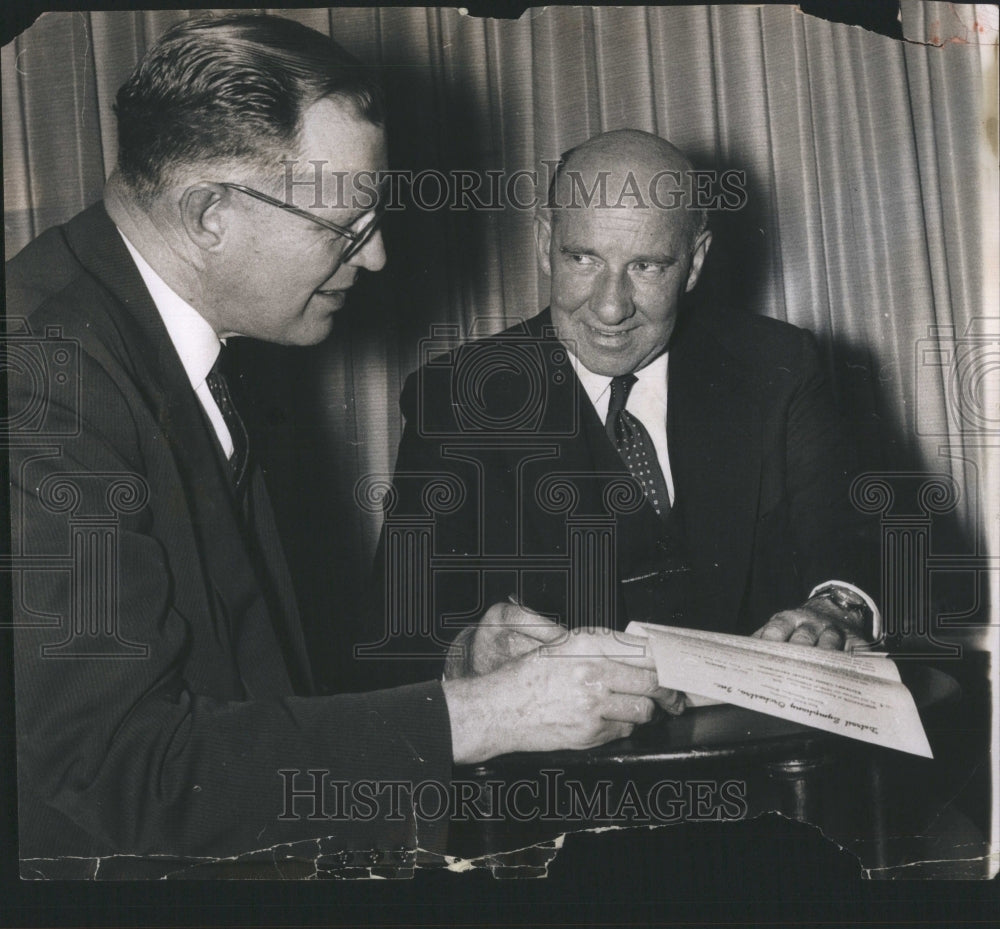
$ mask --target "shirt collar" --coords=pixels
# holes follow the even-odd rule
[[[640,390],[645,394],[662,402],[664,409],[666,405],[667,386],[668,352],[664,352],[643,368],[633,372],[638,380],[631,391],[635,392]],[[571,352],[567,349],[579,380],[593,405],[599,408],[605,395],[610,389],[612,377],[598,374],[591,371]]]
[[[119,228],[119,233],[135,264],[165,325],[170,339],[178,354],[192,387],[196,390],[204,383],[220,352],[222,343],[211,326],[198,311],[177,294],[148,263]]]

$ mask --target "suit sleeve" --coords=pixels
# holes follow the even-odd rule
[[[824,373],[814,337],[806,331],[800,331],[801,380],[792,394],[787,413],[786,472],[787,491],[790,503],[790,517],[803,600],[818,583],[833,580],[850,582],[872,596],[877,595],[878,575],[878,554],[874,526],[851,502],[850,486],[862,469],[856,443],[836,407],[831,387]]]
[[[130,400],[108,366],[82,354],[79,405],[55,391],[44,400],[44,434],[18,435],[11,453],[13,555],[24,568],[14,573],[15,678],[22,858],[120,854],[201,857],[233,856],[317,838],[311,851],[440,846],[444,819],[416,817],[407,791],[421,782],[449,783],[451,766],[450,725],[441,685],[434,682],[390,690],[326,697],[286,696],[225,698],[226,688],[201,687],[196,682],[217,673],[220,679],[240,674],[232,640],[226,642],[204,617],[178,609],[177,589],[201,581],[170,557],[163,538],[174,529],[170,507],[155,499],[159,485],[138,439]],[[69,617],[91,616],[82,596],[110,597],[114,604],[93,614],[113,617],[115,636],[139,650],[96,656]],[[103,552],[72,546],[70,528],[97,535],[110,499],[124,493],[114,535]],[[10,410],[36,409],[38,385],[23,377],[10,377]],[[80,588],[68,566],[87,551],[97,583]],[[153,503],[130,511],[127,498],[137,480]],[[379,795],[378,786],[392,782],[404,784]],[[318,799],[310,789],[322,781],[328,785]]]

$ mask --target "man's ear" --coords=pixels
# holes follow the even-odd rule
[[[695,286],[700,276],[703,265],[712,241],[712,234],[710,230],[706,230],[698,236],[693,249],[686,287],[686,292],[690,292]]]
[[[551,211],[546,208],[537,210],[534,221],[534,234],[539,263],[546,276],[551,276],[551,270],[550,251],[552,231],[552,218]]]
[[[180,217],[188,238],[201,249],[209,251],[219,248],[223,243],[227,229],[226,190],[222,185],[210,183],[199,183],[187,187],[180,196],[179,205]]]

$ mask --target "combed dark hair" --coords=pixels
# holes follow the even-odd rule
[[[385,120],[381,89],[373,73],[331,39],[295,21],[273,16],[243,14],[188,20],[172,28],[149,50],[117,95],[115,108],[119,137],[118,167],[122,178],[140,200],[149,201],[170,177],[174,168],[216,159],[262,161],[297,146],[303,111],[318,100],[331,95],[352,101],[361,117],[378,126]]]

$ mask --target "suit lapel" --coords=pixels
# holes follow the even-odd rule
[[[668,446],[676,496],[675,505],[687,548],[696,571],[701,600],[694,606],[714,628],[737,615],[745,586],[752,548],[760,481],[762,425],[759,407],[752,399],[738,363],[696,319],[682,321],[671,343],[668,380]],[[560,458],[553,470],[579,474],[628,473],[569,364],[564,388],[573,398],[551,389],[550,399],[559,404],[571,403],[576,413],[576,431],[559,439]],[[648,547],[663,533],[663,523],[646,503],[637,512],[618,518],[619,566],[627,572],[649,560]],[[552,325],[548,309],[526,323],[528,334],[544,341]],[[578,511],[599,511],[600,499],[586,488],[598,484],[584,480]],[[533,508],[528,507],[524,529],[546,539],[545,525],[531,519]]]
[[[558,366],[550,361],[550,389],[549,405],[554,411],[552,423],[561,417],[565,423],[565,410],[575,410],[574,430],[559,437],[559,458],[552,470],[579,476],[576,482],[580,497],[574,511],[579,515],[603,514],[606,509],[604,490],[609,475],[629,476],[629,472],[616,449],[609,440],[604,425],[573,369],[569,360]],[[616,544],[619,569],[627,575],[648,562],[651,556],[649,548],[664,531],[664,523],[649,503],[643,500],[637,510],[623,514],[616,514]],[[555,336],[546,331],[551,329],[551,312],[547,309],[527,323],[529,335],[555,343]],[[548,538],[546,525],[531,523],[532,514],[538,519],[540,515],[534,507],[528,507],[526,530],[535,530],[538,538]]]
[[[714,623],[737,615],[750,561],[757,507],[761,462],[761,414],[742,379],[737,361],[695,320],[689,320],[677,332],[671,344],[668,379],[668,444],[678,506],[688,547],[700,577],[698,585],[706,597],[702,607]]]
[[[604,427],[573,369],[571,362],[563,351],[559,363],[554,362],[550,353],[545,353],[548,377],[547,415],[540,439],[555,438],[559,446],[558,463],[553,465],[553,470],[572,474],[591,475],[595,473],[627,473],[624,463],[608,440]],[[552,327],[550,311],[546,309],[526,323],[529,335],[547,344],[558,345]],[[597,488],[597,482],[584,482],[581,487],[582,494],[579,509],[595,513],[601,509],[601,495],[592,493],[591,488]],[[567,414],[572,411],[571,428],[567,429]]]
[[[156,417],[182,479],[208,575],[230,616],[242,614],[254,600],[260,601],[260,583],[256,577],[237,516],[228,478],[224,471],[219,450],[186,373],[157,310],[121,238],[100,203],[66,227],[68,241],[83,266],[110,291],[123,311],[113,320],[119,328],[120,343],[130,362],[131,372]],[[294,659],[304,666],[298,670],[308,681],[308,664],[294,600],[285,596],[280,620],[288,625],[289,641],[294,643]]]

